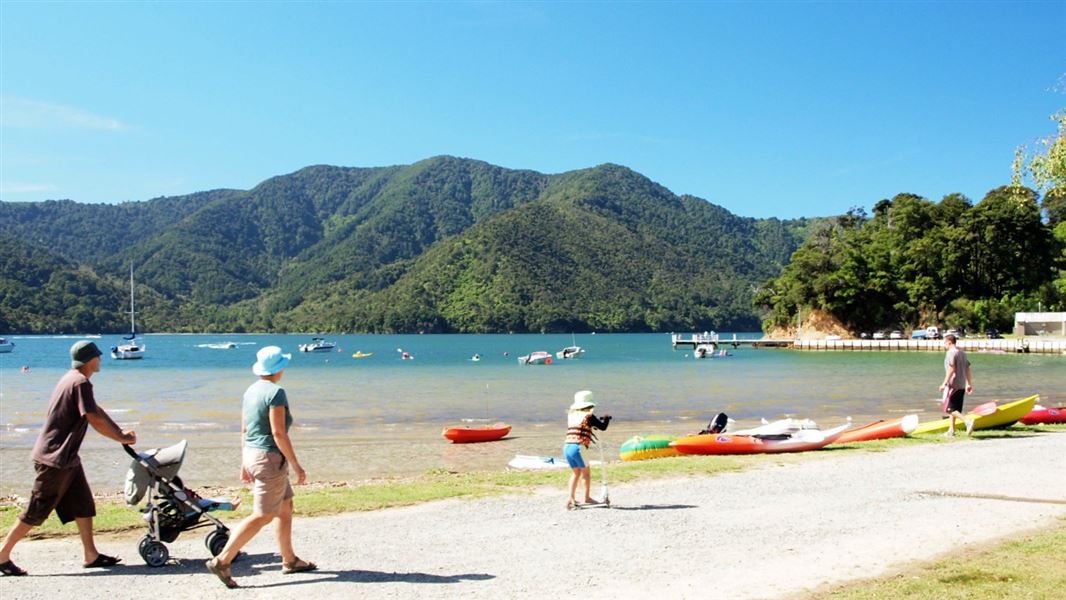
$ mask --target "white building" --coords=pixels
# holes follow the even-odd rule
[[[1014,335],[1038,335],[1045,334],[1066,336],[1066,312],[1028,312],[1015,314]]]

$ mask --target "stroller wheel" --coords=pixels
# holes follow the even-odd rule
[[[144,558],[147,545],[153,541],[154,541],[153,537],[149,534],[147,534],[143,537],[142,537],[138,545],[138,550],[143,559]]]
[[[145,544],[141,550],[141,555],[147,565],[156,568],[165,565],[169,558],[169,551],[165,544],[152,540]]]
[[[216,530],[207,535],[205,543],[212,556],[217,556],[225,547],[229,539],[229,532],[225,530]]]

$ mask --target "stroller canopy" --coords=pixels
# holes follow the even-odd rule
[[[142,452],[138,452],[138,459],[132,461],[126,476],[124,494],[126,502],[131,505],[136,505],[141,501],[154,481],[160,478],[172,479],[176,476],[183,462],[187,446],[187,441],[183,440],[178,443],[162,449],[152,449]]]

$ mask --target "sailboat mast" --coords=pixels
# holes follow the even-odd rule
[[[131,262],[130,271],[130,306],[131,328],[131,336],[135,336],[135,326],[134,293],[134,285],[132,264]]]

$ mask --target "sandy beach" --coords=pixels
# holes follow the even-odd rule
[[[137,598],[149,593],[181,598],[291,598],[304,595],[317,598],[563,598],[579,592],[585,598],[708,598],[719,592],[732,598],[802,597],[829,584],[888,574],[907,565],[1049,526],[1066,514],[1066,478],[1062,477],[1060,457],[1066,454],[1066,432],[910,446],[885,452],[826,453],[812,460],[707,478],[645,482],[610,487],[611,509],[564,510],[564,490],[540,490],[532,494],[467,501],[441,501],[413,507],[296,520],[294,536],[298,554],[321,565],[317,573],[283,576],[271,533],[265,532],[247,547],[248,557],[233,568],[242,590],[228,591],[202,567],[207,555],[202,536],[190,531],[170,546],[173,563],[159,569],[147,568],[136,553],[137,535],[101,538],[101,551],[122,555],[127,563],[111,570],[83,570],[76,539],[24,541],[13,556],[32,576],[0,579],[0,596],[7,599],[82,597]]]

